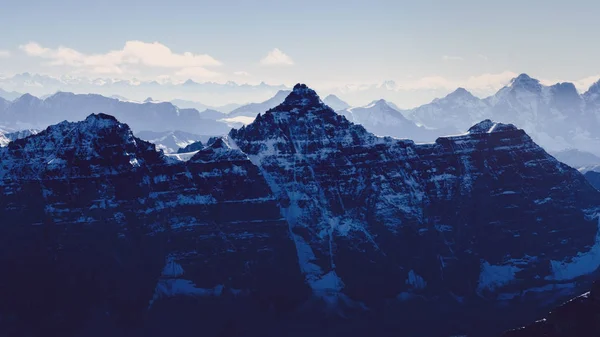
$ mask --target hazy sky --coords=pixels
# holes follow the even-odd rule
[[[389,79],[406,89],[450,88],[464,86],[476,92],[498,87],[518,73],[525,72],[546,82],[563,80],[576,81],[581,89],[600,78],[600,47],[598,43],[597,22],[600,6],[598,1],[515,0],[489,1],[480,0],[358,1],[245,1],[151,0],[137,1],[115,0],[92,1],[72,0],[2,0],[0,15],[0,74],[9,75],[26,71],[41,74],[143,79],[168,78],[177,80],[259,82],[292,84],[300,81],[322,88],[351,84],[378,83]]]

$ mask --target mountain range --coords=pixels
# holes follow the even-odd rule
[[[521,74],[492,96],[482,99],[477,98],[464,89],[460,88],[443,98],[435,100],[431,103],[411,110],[402,111],[408,118],[422,125],[434,128],[445,126],[462,130],[469,125],[484,118],[489,118],[503,122],[512,123],[526,130],[534,140],[550,151],[558,151],[572,148],[600,155],[600,131],[598,122],[600,118],[600,85],[597,83],[591,86],[587,92],[579,94],[572,83],[560,83],[550,86],[546,86],[525,74]]]
[[[161,150],[166,153],[173,153],[194,143],[202,140],[206,141],[211,137],[180,131],[167,131],[161,132],[145,131],[141,131],[134,134],[135,136],[141,139],[149,142],[155,144],[157,150]]]
[[[457,129],[445,127],[441,127],[437,129],[433,129],[418,125],[413,121],[407,119],[404,115],[385,100],[381,99],[362,107],[349,108],[342,110],[338,110],[337,113],[343,115],[351,122],[362,125],[371,132],[381,136],[392,136],[398,138],[410,139],[419,142],[432,142],[440,136],[460,133]]]
[[[211,110],[220,112],[226,114],[239,107],[243,104],[232,103],[221,106],[212,106],[206,105],[200,102],[190,101],[179,99],[175,99],[170,101],[173,104],[180,108],[191,109],[195,109],[199,111]]]
[[[18,130],[31,128],[42,129],[52,124],[66,120],[73,121],[80,120],[92,113],[103,113],[112,114],[127,123],[136,130],[141,131],[145,130],[161,132],[169,130],[176,130],[205,135],[221,135],[227,133],[230,128],[227,124],[210,119],[213,113],[207,114],[209,118],[203,118],[202,113],[194,109],[181,109],[168,102],[153,102],[139,103],[123,101],[94,94],[78,94],[59,92],[44,99],[40,99],[29,94],[25,94],[13,101],[0,101],[0,118],[5,127],[10,127]]]
[[[438,136],[462,133],[472,125],[484,119],[488,119],[514,124],[528,132],[534,140],[547,150],[553,152],[575,149],[600,156],[600,134],[598,122],[600,118],[600,84],[592,85],[586,93],[580,95],[572,83],[559,83],[547,87],[525,74],[521,74],[494,95],[483,99],[478,98],[462,88],[422,106],[408,110],[400,110],[390,101],[378,100],[361,107],[351,107],[336,96],[330,95],[323,100],[353,122],[361,124],[373,133],[401,138],[409,138],[424,142],[433,142]],[[206,135],[218,135],[226,133],[230,128],[248,124],[259,114],[282,103],[290,91],[282,89],[266,101],[239,106],[227,113],[213,109],[199,110],[182,108],[167,102],[147,102],[143,104],[112,99],[96,95],[77,95],[66,93],[57,93],[42,100],[26,94],[13,101],[0,100],[0,112],[6,121],[13,122],[12,128],[41,128],[64,119],[78,120],[90,113],[104,112],[115,115],[135,129],[157,131],[177,130]],[[78,110],[72,112],[62,106]],[[182,105],[186,101],[178,100]]]
[[[37,134],[11,142],[0,150],[0,205],[3,214],[0,229],[0,270],[8,271],[0,284],[1,335],[142,336],[187,335],[201,328],[203,336],[363,336],[370,335],[443,336],[453,335],[490,336],[531,321],[557,302],[587,289],[598,270],[600,192],[591,186],[578,171],[556,160],[516,126],[483,119],[462,135],[442,137],[430,144],[417,144],[410,140],[376,136],[325,105],[313,90],[298,83],[278,106],[258,115],[252,123],[207,142],[185,162],[158,153],[154,145],[135,137],[129,126],[106,114],[91,114],[82,121],[57,123]]]
[[[252,102],[262,99],[266,99],[274,95],[278,90],[290,90],[286,85],[271,85],[263,82],[258,84],[240,84],[233,82],[220,83],[210,82],[199,83],[190,79],[184,82],[162,81],[122,80],[106,78],[98,78],[94,79],[88,78],[64,76],[59,78],[38,74],[22,73],[7,77],[0,77],[0,88],[10,91],[29,93],[37,97],[41,97],[59,92],[72,92],[80,94],[96,93],[109,97],[116,94],[137,101],[142,101],[149,96],[162,101],[169,101],[175,99],[179,99],[183,101],[202,102],[209,105],[205,108],[212,108],[229,104],[233,102]]]

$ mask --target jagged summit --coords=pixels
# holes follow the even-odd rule
[[[469,134],[473,134],[494,133],[498,132],[518,130],[518,128],[512,124],[497,123],[489,119],[486,119],[472,126],[468,131]]]
[[[380,100],[375,100],[371,102],[368,106],[385,106],[390,107],[388,103],[385,99],[378,99]]]
[[[576,94],[577,94],[577,90],[574,84],[570,82],[559,82],[561,83],[557,83],[551,86],[551,88],[553,88],[562,92],[572,92]]]
[[[196,153],[190,160],[190,162],[202,162],[227,161],[248,160],[247,156],[238,149],[232,149],[227,142],[223,137],[215,137],[211,138],[212,142],[210,142],[203,148]]]
[[[88,116],[85,120],[86,122],[99,121],[111,121],[109,122],[119,123],[119,121],[113,116],[108,114],[102,113],[93,113]]]
[[[302,84],[298,83],[293,88],[292,92],[287,96],[282,105],[291,106],[317,106],[323,104],[320,99],[318,95],[314,90],[309,88],[306,84]]]
[[[541,85],[539,80],[535,79],[524,73],[523,73],[518,76],[517,77],[512,79],[510,83],[510,87],[515,88],[521,88],[533,91],[541,91]]]
[[[115,117],[102,113],[90,114],[84,121],[72,122],[65,121],[49,127],[35,135],[10,142],[6,148],[0,154],[0,161],[6,164],[0,168],[0,178],[7,174],[13,174],[22,169],[22,165],[26,165],[31,169],[22,173],[22,177],[34,177],[38,174],[45,172],[55,175],[64,176],[77,176],[83,172],[95,174],[113,174],[117,172],[123,172],[139,166],[143,163],[153,163],[162,162],[162,154],[156,151],[154,145],[135,137],[127,124],[120,123]]]

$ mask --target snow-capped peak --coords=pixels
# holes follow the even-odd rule
[[[528,75],[524,73],[523,73],[518,76],[517,77],[512,79],[510,85],[511,88],[519,88],[537,92],[541,91],[541,87],[542,87],[539,81],[539,80],[532,78]]]

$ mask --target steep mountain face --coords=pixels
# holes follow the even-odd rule
[[[524,132],[511,125],[482,122],[471,128],[465,136],[439,138],[434,144],[416,145],[412,142],[375,137],[360,126],[352,124],[321,103],[314,92],[304,86],[297,86],[281,105],[259,116],[252,125],[230,132],[230,138],[262,170],[273,191],[277,193],[292,232],[303,272],[313,291],[331,301],[356,301],[369,307],[386,298],[438,300],[473,304],[479,298],[500,301],[517,301],[521,293],[552,298],[576,286],[573,280],[595,270],[599,263],[593,259],[598,248],[598,194],[577,171],[555,160],[534,143]],[[555,207],[577,209],[577,212],[554,212]],[[474,324],[460,327],[472,331],[477,329]],[[558,205],[558,199],[569,205]],[[548,252],[548,245],[557,248]]]
[[[584,337],[595,337],[600,335],[600,282],[596,281],[593,286],[591,291],[577,297],[563,304],[551,312],[544,318],[524,327],[507,332],[501,337],[569,337],[573,336]]]
[[[434,128],[442,129],[452,127],[456,130],[466,130],[474,124],[482,120],[490,117],[487,111],[488,105],[463,88],[459,88],[443,98],[436,99],[430,103],[408,111],[405,113],[409,118],[419,124]]]
[[[187,312],[206,319],[205,335],[219,335],[230,325],[226,316],[236,312],[255,319],[261,315],[249,315],[262,307],[283,312],[305,294],[293,244],[288,237],[288,228],[266,183],[259,171],[243,153],[232,151],[229,157],[219,143],[202,151],[187,163],[170,163],[150,144],[134,137],[129,128],[112,117],[101,114],[91,116],[79,123],[60,123],[32,137],[11,142],[8,147],[0,149],[0,203],[3,221],[0,227],[0,267],[11,271],[0,283],[0,291],[4,294],[0,309],[2,335],[123,336],[163,336],[168,332],[175,334],[196,330],[197,319],[178,322]],[[239,306],[225,305],[236,299]]]
[[[211,135],[221,135],[229,131],[229,127],[224,123],[204,118],[196,109],[180,109],[170,103],[164,102],[160,103],[148,102],[143,104],[130,102],[126,102],[98,95],[80,95],[69,93],[59,92],[43,100],[28,94],[22,96],[0,111],[0,116],[6,125],[19,129],[28,128],[44,128],[49,125],[65,120],[73,121],[80,120],[92,113],[105,113],[113,115],[137,130],[148,130],[155,131],[178,130],[195,133]]]
[[[204,146],[202,142],[201,141],[197,141],[197,142],[192,143],[182,148],[178,149],[177,153],[186,153],[198,151],[204,148]]]
[[[584,176],[592,186],[599,190],[600,190],[600,172],[594,171],[588,171],[584,173]]]
[[[332,94],[330,94],[323,99],[323,103],[330,107],[335,111],[343,110],[348,109],[351,107],[349,104],[342,100],[338,97]]]
[[[391,106],[384,100],[377,100],[364,107],[358,107],[337,111],[337,113],[346,117],[349,121],[364,126],[368,131],[381,136],[392,136],[398,138],[410,139],[419,142],[433,142],[439,136],[458,133],[456,130],[447,128],[439,129],[429,129],[417,125],[402,115],[403,114]]]
[[[136,133],[136,136],[151,143],[155,144],[158,150],[162,150],[166,153],[172,153],[176,152],[180,149],[203,139],[208,139],[209,137],[181,131],[168,131],[162,132],[143,131]]]
[[[513,125],[482,121],[460,136],[438,138],[435,143],[419,145],[412,141],[377,137],[324,105],[313,90],[298,84],[280,105],[258,116],[253,123],[212,140],[185,162],[170,161],[151,144],[134,137],[127,126],[106,115],[91,115],[84,122],[59,124],[0,149],[0,205],[3,220],[0,229],[0,269],[11,271],[0,283],[0,292],[6,295],[0,303],[1,334],[84,336],[147,336],[188,335],[200,327],[204,336],[307,336],[372,335],[435,336],[496,334],[532,320],[557,300],[581,291],[598,267],[598,209],[600,194],[575,170],[555,160]]]

